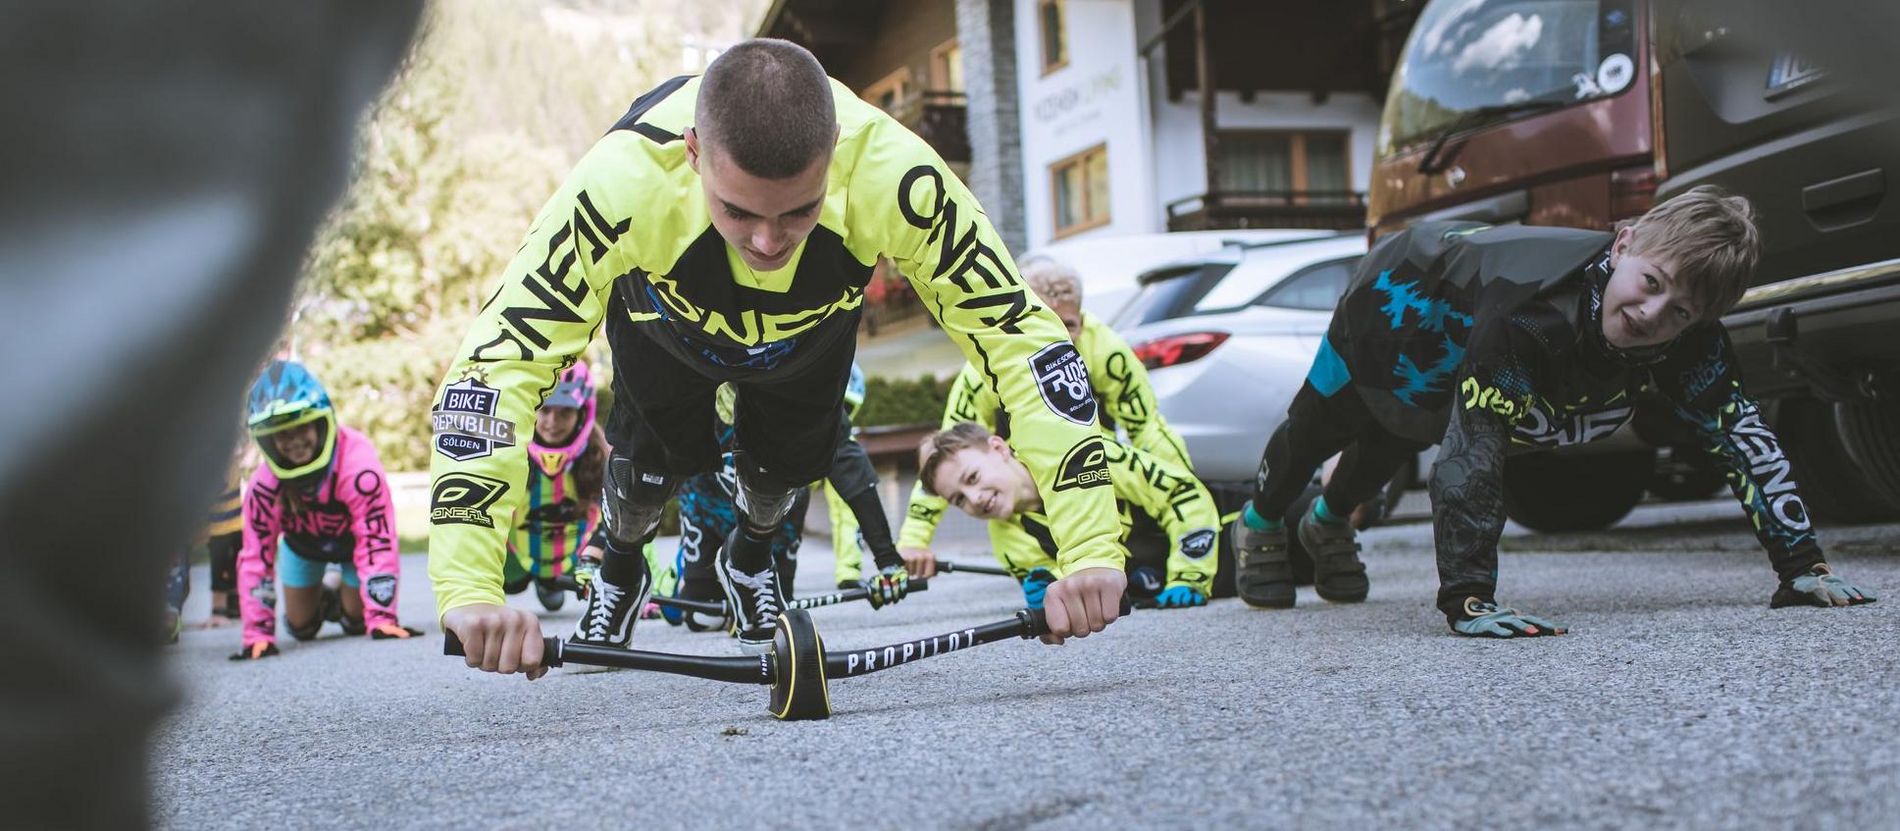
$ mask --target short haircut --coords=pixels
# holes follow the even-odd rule
[[[800,45],[777,39],[752,39],[727,49],[714,60],[704,74],[696,104],[694,129],[703,145],[709,145],[748,174],[765,179],[784,180],[802,172],[834,147],[837,134],[836,112],[828,75],[814,56]]]
[[[944,460],[966,449],[987,449],[987,443],[993,434],[979,423],[966,421],[958,423],[925,439],[919,448],[919,484],[928,495],[941,497],[934,487],[934,476]]]
[[[1082,293],[1079,276],[1075,269],[1064,263],[1046,256],[1033,256],[1018,264],[1023,279],[1045,304],[1080,306]]]
[[[1739,301],[1760,259],[1760,237],[1749,201],[1709,184],[1692,188],[1652,208],[1634,223],[1631,251],[1667,264],[1678,282],[1682,283],[1699,310],[1700,320],[1716,319],[1734,307]]]

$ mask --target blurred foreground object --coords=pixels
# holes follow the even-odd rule
[[[12,356],[0,408],[0,562],[0,631],[8,670],[0,675],[0,816],[12,828],[133,828],[148,825],[147,737],[177,695],[165,680],[152,627],[169,554],[187,542],[226,467],[243,388],[283,323],[295,278],[318,223],[344,185],[357,120],[401,61],[421,10],[420,0],[311,3],[192,2],[8,3],[0,33],[0,347]]]

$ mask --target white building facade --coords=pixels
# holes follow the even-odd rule
[[[1199,89],[1187,88],[1177,100],[1169,100],[1163,57],[1169,44],[1156,42],[1145,56],[1141,49],[1163,31],[1163,0],[1014,0],[1024,224],[1028,247],[1063,239],[1170,231],[1169,204],[1189,208],[1212,189],[1304,203],[1367,190],[1381,102],[1368,93],[1340,91],[1322,97],[1300,92],[1218,92],[1215,103],[1222,180],[1210,188]]]

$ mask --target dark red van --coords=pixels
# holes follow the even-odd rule
[[[1900,77],[1900,49],[1854,47],[1853,27],[1833,25],[1831,38],[1801,37],[1807,16],[1841,17],[1825,7],[1746,0],[1431,0],[1417,18],[1394,72],[1376,144],[1368,214],[1374,237],[1423,219],[1462,219],[1606,229],[1695,184],[1714,183],[1750,198],[1758,214],[1765,249],[1755,286],[1727,322],[1752,390],[1764,403],[1801,470],[1804,498],[1823,520],[1856,521],[1900,518],[1900,336],[1900,204],[1887,187],[1900,173],[1900,112],[1875,78]],[[1508,472],[1518,522],[1540,530],[1610,524],[1649,491],[1665,497],[1706,496],[1720,485],[1698,441],[1666,416],[1639,406],[1631,436],[1595,455],[1515,458]],[[1827,44],[1856,50],[1849,78],[1828,66]],[[1578,481],[1590,481],[1593,504],[1557,506]],[[1660,465],[1651,463],[1651,448],[1662,448]]]

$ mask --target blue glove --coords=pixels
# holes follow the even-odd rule
[[[1042,609],[1046,591],[1049,585],[1056,581],[1052,572],[1045,568],[1038,567],[1030,571],[1023,580],[1022,587],[1026,603],[1026,608],[1033,609]]]
[[[1771,608],[1780,608],[1792,605],[1805,605],[1826,607],[1855,605],[1877,601],[1876,597],[1870,592],[1851,583],[1843,577],[1834,573],[1826,563],[1820,563],[1804,574],[1796,577],[1777,591],[1771,600]]]
[[[1506,638],[1564,635],[1568,630],[1546,620],[1471,598],[1466,601],[1464,608],[1465,616],[1451,621],[1452,627],[1458,634],[1477,637]]]
[[[1207,597],[1198,590],[1190,586],[1182,585],[1176,585],[1165,589],[1154,598],[1154,605],[1158,608],[1166,609],[1173,608],[1185,608],[1203,606],[1207,604]]]

